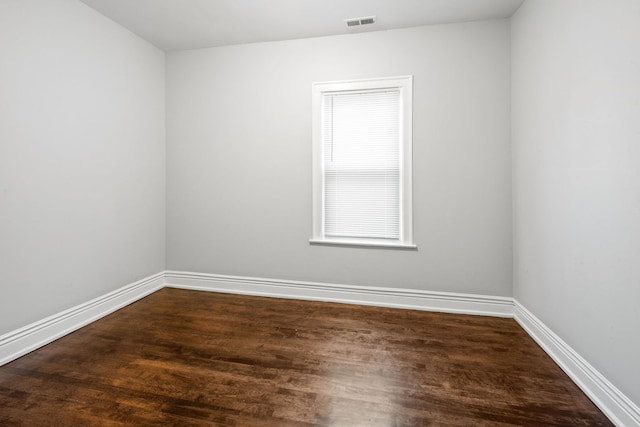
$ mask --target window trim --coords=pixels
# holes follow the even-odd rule
[[[412,110],[413,75],[327,82],[317,82],[312,84],[312,153],[313,223],[311,244],[356,246],[361,247],[406,249],[418,249],[413,242],[412,205]],[[364,238],[346,238],[326,237],[323,231],[324,225],[323,210],[323,178],[322,161],[323,147],[321,134],[322,130],[322,98],[324,94],[334,92],[350,92],[379,90],[396,89],[400,91],[401,105],[401,126],[400,131],[401,149],[400,228],[400,238],[395,240]]]

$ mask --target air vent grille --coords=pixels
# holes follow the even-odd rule
[[[363,17],[346,19],[345,21],[347,26],[349,27],[353,27],[357,26],[374,24],[376,20],[376,16],[366,16],[368,17]]]

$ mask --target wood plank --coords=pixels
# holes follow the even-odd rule
[[[201,426],[538,426],[609,426],[613,425],[543,351],[512,319],[424,312],[419,311],[200,292],[165,288],[88,326],[0,368],[0,426],[125,426],[158,425]]]

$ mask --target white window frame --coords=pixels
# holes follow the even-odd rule
[[[412,214],[412,100],[413,76],[399,76],[356,80],[312,83],[312,123],[313,225],[312,236],[310,243],[317,244],[412,249],[418,248],[413,241]],[[322,114],[322,98],[327,93],[378,90],[386,89],[399,90],[401,103],[400,120],[401,124],[400,129],[401,186],[400,191],[400,236],[398,240],[364,238],[341,238],[325,236],[324,232],[323,169]]]

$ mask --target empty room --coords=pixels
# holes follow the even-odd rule
[[[599,426],[640,427],[640,1],[623,0],[0,0],[0,426]]]

